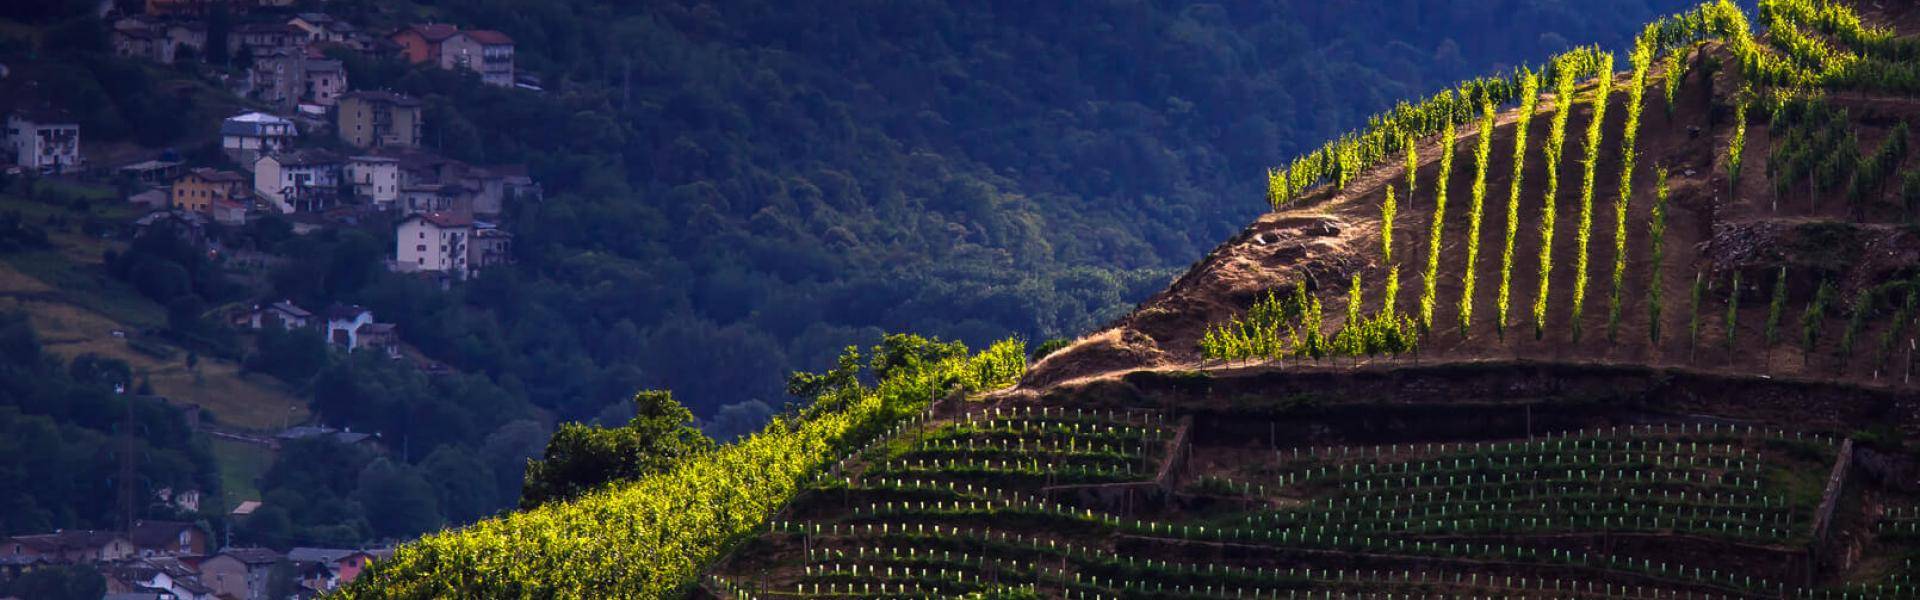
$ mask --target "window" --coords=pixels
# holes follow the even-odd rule
[[[417,245],[417,251],[420,252],[424,252],[426,251],[426,247],[423,243],[422,245]]]

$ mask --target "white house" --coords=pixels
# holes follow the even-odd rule
[[[466,278],[469,262],[468,246],[473,230],[471,221],[460,216],[437,213],[416,213],[408,216],[398,224],[396,235],[396,270],[403,272],[431,271],[447,273],[457,278]]]
[[[254,184],[257,195],[270,201],[283,213],[324,211],[339,200],[342,161],[331,153],[321,150],[298,150],[263,155],[255,164]]]
[[[80,152],[80,127],[75,121],[59,113],[51,111],[16,111],[8,115],[6,122],[6,144],[16,165],[45,174],[56,174],[76,171],[84,164]]]
[[[346,175],[353,186],[355,195],[360,198],[368,200],[381,209],[391,208],[399,197],[400,191],[400,165],[397,159],[379,156],[363,155],[349,158],[346,167]]]
[[[327,325],[326,334],[328,342],[351,351],[361,346],[360,336],[361,328],[374,323],[374,317],[371,311],[362,307],[335,304],[326,310]]]
[[[485,84],[513,88],[515,81],[515,43],[510,36],[498,31],[488,30],[470,30],[457,33],[440,44],[440,60],[442,69],[467,69],[479,73]]]
[[[290,330],[309,326],[313,314],[289,301],[284,300],[264,306],[256,306],[247,319],[249,328],[257,330],[272,326]]]
[[[291,120],[265,113],[250,112],[225,119],[221,125],[222,147],[225,154],[243,165],[250,166],[263,155],[279,151],[289,146],[299,134],[296,126]]]

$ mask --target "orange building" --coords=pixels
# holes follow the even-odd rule
[[[414,24],[401,29],[390,35],[389,39],[403,48],[401,54],[412,64],[431,62],[438,64],[441,60],[442,44],[461,32],[455,25],[429,23],[431,24]]]
[[[175,208],[202,213],[212,212],[216,203],[231,203],[248,195],[247,179],[238,173],[204,168],[194,169],[173,182],[170,197],[170,205]]]

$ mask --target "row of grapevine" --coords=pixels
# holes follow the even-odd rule
[[[1543,194],[1540,233],[1538,292],[1535,296],[1532,310],[1535,338],[1544,338],[1546,314],[1552,267],[1552,246],[1557,220],[1557,196],[1559,188],[1559,164],[1564,150],[1566,126],[1573,108],[1575,79],[1571,70],[1557,70],[1554,81],[1555,114],[1551,119],[1544,152],[1547,163],[1547,182]]]
[[[1481,104],[1482,115],[1478,130],[1478,142],[1475,155],[1475,179],[1470,193],[1469,222],[1466,258],[1463,271],[1463,286],[1458,313],[1460,329],[1464,337],[1470,330],[1474,305],[1483,209],[1486,192],[1486,179],[1491,166],[1491,154],[1496,114],[1492,102],[1483,100]]]
[[[1614,260],[1609,298],[1607,337],[1610,343],[1617,342],[1617,331],[1621,318],[1628,235],[1627,230],[1627,219],[1632,192],[1632,182],[1638,156],[1637,139],[1645,92],[1647,74],[1653,59],[1653,49],[1647,35],[1643,34],[1628,57],[1633,70],[1629,82],[1626,119],[1623,126],[1620,157],[1621,166],[1618,193],[1614,203]]]
[[[1518,120],[1515,125],[1511,163],[1512,169],[1509,192],[1505,216],[1505,234],[1502,255],[1501,277],[1497,298],[1496,335],[1503,339],[1506,326],[1509,322],[1510,292],[1514,261],[1513,253],[1518,232],[1520,202],[1529,128],[1538,104],[1539,77],[1530,71],[1525,71],[1522,78],[1522,97]]]
[[[1602,57],[1603,71],[1607,75],[1600,78],[1592,99],[1592,110],[1585,141],[1584,173],[1581,194],[1578,227],[1576,236],[1575,285],[1572,295],[1571,325],[1573,341],[1578,344],[1582,336],[1585,292],[1587,287],[1590,242],[1593,219],[1593,196],[1599,161],[1599,150],[1602,143],[1604,118],[1612,85],[1612,55],[1606,52]]]
[[[1747,128],[1747,118],[1750,102],[1747,98],[1748,94],[1743,92],[1737,100],[1734,109],[1734,130],[1731,137],[1726,157],[1726,163],[1728,167],[1729,185],[1729,198],[1738,197],[1738,183],[1741,175],[1742,169]]]
[[[1647,292],[1649,342],[1656,345],[1660,342],[1662,330],[1662,320],[1665,284],[1665,239],[1667,228],[1667,204],[1668,198],[1667,171],[1663,168],[1656,170],[1656,195],[1649,222],[1649,276]]]
[[[1890,130],[1887,137],[1875,151],[1860,164],[1849,184],[1848,197],[1856,212],[1863,210],[1870,199],[1878,199],[1887,181],[1904,161],[1909,151],[1909,127],[1902,121]]]
[[[1305,286],[1294,286],[1291,293],[1283,295],[1270,291],[1241,318],[1209,328],[1198,343],[1204,358],[1227,361],[1295,358],[1317,360],[1331,356],[1367,356],[1399,354],[1412,351],[1416,347],[1415,323],[1391,311],[1391,300],[1386,301],[1385,308],[1369,317],[1363,312],[1361,278],[1355,273],[1349,289],[1345,324],[1331,338],[1320,333],[1323,322],[1320,300],[1305,291]],[[1397,278],[1390,274],[1388,291],[1393,292],[1397,286]]]
[[[1444,229],[1448,187],[1455,152],[1453,148],[1456,131],[1455,126],[1450,122],[1444,126],[1441,139],[1440,169],[1434,185],[1436,191],[1433,212],[1429,222],[1428,250],[1422,283],[1423,287],[1418,306],[1420,312],[1417,321],[1423,332],[1431,331],[1437,294],[1438,269]]]
[[[1381,243],[1383,262],[1388,271],[1381,314],[1393,318],[1397,313],[1397,303],[1399,292],[1399,275],[1398,264],[1394,261],[1392,237],[1398,210],[1394,187],[1388,184],[1385,191],[1385,196],[1381,208]],[[1409,185],[1411,185],[1413,169],[1408,170]]]
[[[1650,62],[1652,56],[1665,55],[1667,108],[1671,115],[1679,83],[1686,71],[1682,60],[1688,45],[1715,38],[1725,42],[1749,80],[1762,85],[1797,86],[1840,85],[1852,82],[1880,82],[1886,86],[1909,86],[1920,90],[1920,66],[1880,58],[1862,59],[1798,33],[1792,23],[1808,20],[1801,5],[1812,7],[1815,27],[1827,31],[1858,21],[1842,8],[1831,8],[1801,0],[1763,2],[1762,19],[1776,31],[1775,44],[1789,55],[1784,58],[1768,52],[1756,42],[1744,12],[1731,0],[1716,0],[1650,24],[1636,42],[1636,52],[1643,48]],[[1414,104],[1403,102],[1390,111],[1370,118],[1367,128],[1344,135],[1315,150],[1268,171],[1268,203],[1276,209],[1323,182],[1343,187],[1362,170],[1377,164],[1396,151],[1408,156],[1409,195],[1413,192],[1413,167],[1417,162],[1411,148],[1417,139],[1440,132],[1445,126],[1463,124],[1473,119],[1481,98],[1499,105],[1524,98],[1525,69],[1503,76],[1475,79]],[[1582,47],[1550,59],[1546,76],[1557,82],[1564,76],[1583,78],[1602,74],[1599,50]],[[1875,48],[1878,56],[1907,52],[1886,49],[1890,36],[1882,32],[1855,33],[1846,39]],[[1779,18],[1790,9],[1790,18]]]
[[[1777,211],[1779,198],[1790,193],[1795,185],[1802,181],[1807,183],[1810,209],[1816,209],[1822,190],[1836,190],[1843,182],[1850,181],[1858,160],[1858,142],[1847,110],[1835,108],[1819,98],[1794,97],[1780,101],[1773,106],[1770,130],[1779,143],[1772,151],[1769,159],[1768,174],[1773,184],[1774,206]]]

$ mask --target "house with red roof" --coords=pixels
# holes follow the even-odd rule
[[[505,33],[493,30],[460,30],[456,25],[429,23],[409,25],[391,34],[389,40],[400,46],[402,56],[412,64],[430,63],[447,70],[464,69],[478,73],[486,84],[507,87],[515,85],[514,40]]]

